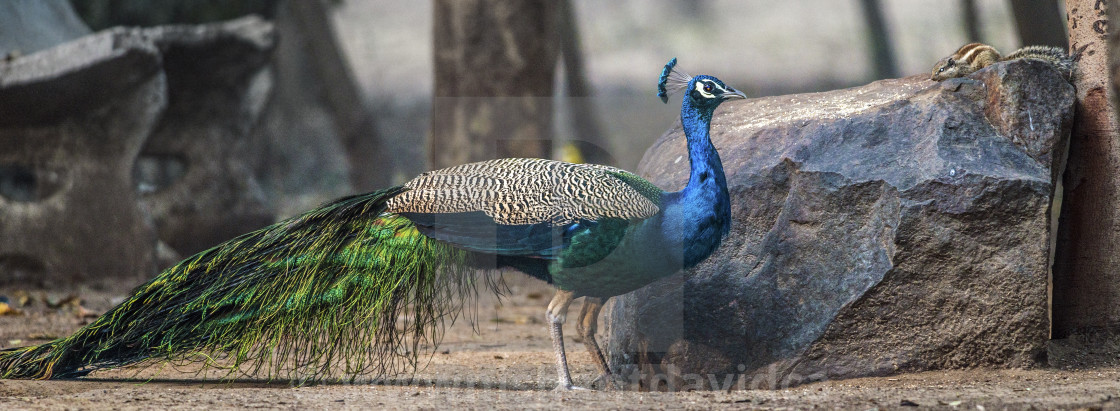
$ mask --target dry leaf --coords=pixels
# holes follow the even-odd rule
[[[16,302],[18,306],[24,307],[32,303],[33,299],[31,295],[27,291],[23,290],[17,290],[12,293],[12,299]]]
[[[81,300],[76,294],[71,294],[66,296],[59,299],[44,298],[44,301],[49,308],[56,309],[61,308],[65,306],[78,306]]]
[[[13,307],[6,302],[0,302],[0,315],[22,315],[23,313],[22,311]]]
[[[76,315],[80,318],[95,318],[100,315],[97,311],[90,310],[79,304],[77,304],[75,311]]]

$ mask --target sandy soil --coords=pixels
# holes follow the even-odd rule
[[[880,409],[907,408],[912,405],[949,409],[1120,409],[1120,370],[1114,352],[1072,342],[1051,353],[1061,355],[1060,367],[1024,370],[958,370],[822,382],[781,390],[753,390],[673,392],[607,391],[554,392],[555,377],[548,333],[541,317],[553,290],[544,284],[518,275],[510,283],[513,294],[500,304],[492,297],[479,302],[477,332],[464,320],[452,327],[428,365],[413,375],[406,375],[377,384],[325,384],[301,387],[250,380],[225,382],[207,373],[198,374],[197,367],[157,365],[95,372],[83,380],[57,381],[0,380],[0,409],[215,409],[238,408],[295,409],[406,409],[467,408],[528,409],[565,407],[608,409],[703,409],[720,407],[796,409],[815,408]],[[88,311],[101,312],[124,297],[122,291],[86,289],[71,292],[0,290],[22,313],[0,316],[0,347],[34,344],[68,332],[89,321]],[[574,335],[574,325],[569,324],[566,336],[575,383],[586,384],[595,375],[593,364]],[[64,298],[73,294],[82,298],[81,306]],[[29,305],[19,304],[24,297]]]

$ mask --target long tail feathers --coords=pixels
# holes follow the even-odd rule
[[[72,335],[41,345],[0,351],[0,378],[72,378],[97,369],[154,360],[210,359],[234,372],[295,380],[317,380],[336,376],[385,375],[416,366],[419,350],[439,343],[445,323],[454,320],[467,299],[477,293],[471,254],[422,236],[406,218],[384,212],[386,200],[404,190],[400,187],[344,198],[305,214],[244,235],[188,258],[136,289],[131,297]],[[486,285],[496,289],[498,285],[486,278]]]

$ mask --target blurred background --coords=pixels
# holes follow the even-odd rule
[[[66,187],[64,171],[74,160],[58,160],[58,165],[17,154],[44,140],[28,139],[22,110],[66,98],[39,92],[45,103],[32,105],[19,97],[23,80],[11,80],[11,74],[49,59],[51,48],[111,29],[122,36],[153,39],[167,76],[167,106],[132,165],[131,182],[143,210],[131,211],[152,219],[159,241],[157,266],[164,266],[235,235],[299,213],[338,196],[397,185],[426,170],[503,156],[546,157],[636,169],[646,149],[677,121],[678,104],[663,104],[655,97],[657,74],[672,56],[691,74],[713,74],[753,97],[841,89],[879,79],[928,74],[934,62],[972,41],[986,42],[1007,53],[1025,44],[1066,45],[1064,5],[1060,0],[12,0],[0,4],[0,54],[8,68],[0,70],[0,120],[10,131],[0,136],[0,148],[11,147],[7,158],[0,154],[0,218],[11,222],[35,216],[45,222],[0,226],[0,233],[13,240],[31,231],[45,235],[48,243],[55,244],[48,222],[58,218],[26,212],[3,204],[31,203],[48,198],[56,187]],[[38,278],[43,271],[95,271],[63,276],[98,277],[145,264],[130,263],[96,269],[88,260],[114,251],[42,257],[31,240],[0,241],[0,281],[16,283]],[[245,112],[232,112],[212,104],[219,96]],[[202,29],[150,29],[167,25],[209,25]],[[202,44],[226,42],[237,47],[208,51]],[[89,239],[72,233],[72,244],[89,244]],[[58,90],[47,74],[42,90]],[[103,233],[113,227],[91,227],[85,232]]]
[[[654,96],[657,72],[670,57],[679,57],[680,67],[691,74],[712,73],[752,96],[821,91],[864,84],[877,79],[928,73],[933,63],[970,41],[984,41],[1002,50],[1012,50],[1023,44],[1018,35],[1010,2],[1002,0],[951,1],[935,0],[831,1],[650,0],[572,0],[577,28],[582,39],[584,70],[606,148],[617,160],[616,165],[633,171],[644,152],[675,121],[679,106],[661,104]],[[396,182],[428,169],[423,140],[429,135],[433,81],[432,3],[427,1],[346,0],[333,7],[332,18],[339,41],[369,107],[377,115],[379,131],[394,154]],[[880,68],[870,23],[863,10],[871,2],[880,16],[890,63]],[[566,105],[556,104],[556,140],[578,138]],[[1037,3],[1057,15],[1065,6],[1045,1]],[[974,19],[975,37],[970,36],[966,13]],[[557,83],[564,82],[563,72],[557,74]],[[1057,39],[1064,43],[1064,32]]]
[[[563,64],[556,73],[557,96],[592,106],[602,136],[594,140],[613,156],[615,165],[634,170],[646,148],[674,123],[678,107],[662,104],[653,96],[657,72],[670,57],[679,57],[681,68],[693,74],[713,73],[753,97],[819,91],[855,86],[879,79],[928,73],[933,63],[971,41],[985,42],[1006,53],[1025,44],[1065,43],[1064,4],[1060,1],[954,0],[806,0],[779,2],[760,0],[570,0],[576,32],[581,39],[582,67],[591,95],[587,97],[565,96]],[[391,183],[399,183],[436,166],[428,160],[433,94],[433,1],[335,0],[326,3],[333,35],[376,126],[377,136],[391,154]],[[95,30],[121,25],[134,26],[215,21],[246,13],[258,13],[275,20],[281,0],[208,1],[72,0],[78,13]],[[555,104],[554,138],[558,141],[579,139],[569,104]],[[282,215],[290,215],[327,198],[316,198],[283,207]],[[1031,30],[1020,33],[1016,19]],[[1044,23],[1051,21],[1062,23],[1053,28]],[[564,151],[555,149],[553,157],[561,157]]]
[[[678,57],[682,69],[692,74],[712,73],[751,96],[761,96],[820,91],[864,84],[877,79],[928,73],[933,63],[970,41],[984,41],[1002,50],[1013,50],[1021,45],[1010,2],[1001,0],[952,1],[934,0],[833,1],[829,0],[774,1],[756,0],[626,0],[620,1],[572,0],[576,23],[582,42],[584,70],[599,123],[619,167],[634,170],[644,151],[675,121],[679,105],[663,104],[654,97],[657,73],[669,58]],[[397,160],[398,175],[409,177],[427,168],[417,139],[428,136],[432,89],[432,3],[427,1],[347,0],[335,6],[332,16],[340,42],[368,104],[377,115],[382,136],[401,145],[390,143]],[[881,69],[864,8],[868,2],[879,10],[891,62]],[[576,138],[565,104],[557,104],[556,133],[558,140]],[[968,35],[965,8],[970,6],[977,36]],[[1033,6],[1047,6],[1056,16],[1065,6],[1045,1]],[[557,83],[564,82],[563,73],[557,73]],[[1064,32],[1057,39],[1064,43]]]

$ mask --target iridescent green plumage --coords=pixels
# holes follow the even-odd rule
[[[385,199],[402,191],[396,188],[342,199],[311,212],[237,238],[181,262],[140,287],[127,300],[71,336],[36,346],[0,351],[0,376],[7,378],[63,378],[83,375],[92,370],[146,361],[194,358],[200,354],[235,372],[301,380],[337,376],[380,375],[414,365],[420,344],[438,344],[445,322],[454,319],[467,295],[474,289],[476,278],[468,267],[473,254],[422,236],[408,219],[383,212]]]

